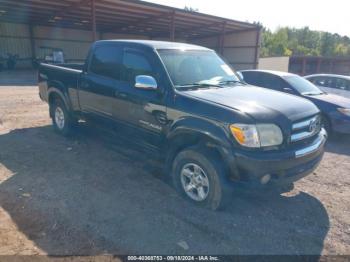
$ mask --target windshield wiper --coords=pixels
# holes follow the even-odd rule
[[[194,87],[199,88],[203,87],[206,88],[215,87],[222,88],[222,86],[217,84],[205,83],[196,82],[196,83],[181,85],[175,86],[178,88],[189,88]]]
[[[324,93],[315,93],[309,92],[305,92],[303,93],[302,94],[302,95],[313,96],[320,95]]]
[[[175,86],[178,88],[184,88],[199,87],[197,88],[204,87],[214,87],[223,88],[223,85],[232,84],[230,83],[236,84],[240,84],[244,85],[247,84],[243,82],[238,80],[225,80],[223,81],[219,81],[215,83],[205,82],[196,82],[191,84],[181,85]]]
[[[247,83],[237,80],[223,80],[225,81],[220,81],[219,84],[229,84],[234,83],[235,84],[236,83],[245,85]]]

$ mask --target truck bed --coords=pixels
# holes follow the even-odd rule
[[[41,63],[39,69],[38,81],[39,87],[39,91],[41,99],[48,102],[48,87],[53,86],[57,87],[64,86],[66,90],[73,91],[73,93],[76,93],[81,73],[83,68],[83,64],[75,64],[71,63],[54,65],[50,64]]]
[[[66,71],[66,69],[70,69],[77,70],[81,72],[83,68],[84,64],[82,63],[69,63],[57,64],[53,64],[41,63],[39,69],[39,71],[44,70],[50,68],[54,70],[54,71],[58,70],[62,70]]]
[[[78,70],[82,70],[84,66],[84,63],[65,63],[63,64],[57,64],[56,66],[67,68],[72,69]]]

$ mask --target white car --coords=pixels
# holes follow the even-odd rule
[[[333,74],[316,74],[312,75],[305,76],[306,80],[307,79],[317,86],[323,91],[328,93],[335,94],[345,97],[350,98],[350,76],[339,75]]]

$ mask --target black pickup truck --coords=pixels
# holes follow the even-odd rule
[[[201,206],[216,210],[229,201],[230,189],[243,184],[250,188],[289,185],[312,172],[318,165],[323,155],[326,133],[321,127],[319,111],[315,105],[302,98],[274,91],[248,85],[240,81],[239,76],[212,50],[202,47],[188,44],[153,41],[115,40],[94,42],[84,65],[70,64],[55,65],[41,64],[39,71],[39,87],[41,99],[48,102],[50,115],[56,131],[66,136],[70,132],[79,119],[92,120],[101,120],[114,128],[125,130],[128,138],[135,141],[142,140],[142,145],[150,145],[163,155],[166,173],[172,177],[175,187],[180,194]]]

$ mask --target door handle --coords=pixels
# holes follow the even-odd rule
[[[127,94],[123,92],[115,91],[114,95],[115,93],[115,97],[126,98],[127,98],[128,95]]]
[[[120,97],[122,98],[126,98],[128,95],[125,93],[120,93]]]

